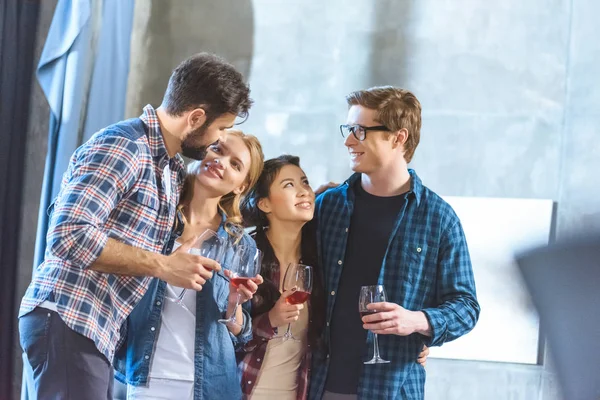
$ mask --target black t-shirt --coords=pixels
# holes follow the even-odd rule
[[[406,194],[389,197],[380,197],[369,194],[362,187],[359,179],[354,186],[355,200],[345,255],[345,260],[337,292],[330,325],[330,362],[325,389],[330,392],[342,394],[356,394],[358,383],[363,366],[365,346],[368,331],[363,328],[358,309],[360,287],[377,283],[388,242],[398,215],[405,201]]]

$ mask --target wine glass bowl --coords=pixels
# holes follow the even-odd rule
[[[229,249],[233,249],[230,255],[228,268],[230,273],[230,277],[229,280],[232,285],[237,288],[260,273],[263,255],[261,251],[255,247],[246,245],[237,245]],[[231,323],[232,324],[238,325],[236,318],[236,311],[239,304],[240,297],[238,292],[235,306],[232,315],[228,318],[219,319],[218,322],[225,324]]]
[[[189,249],[188,253],[191,254],[209,258],[221,263],[226,249],[225,241],[219,237],[217,233],[211,229],[207,229],[202,234],[198,236],[192,247]],[[187,289],[182,289],[182,290],[176,299],[172,300],[177,304],[184,307],[183,300]]]
[[[373,285],[371,286],[362,286],[359,295],[359,312],[361,319],[361,321],[364,316],[373,314],[379,312],[376,310],[366,308],[369,304],[374,303],[385,302],[387,297],[383,285]],[[365,361],[364,364],[382,364],[391,362],[381,358],[379,352],[378,339],[378,335],[374,333],[374,353],[373,358],[368,361]],[[377,323],[381,321],[373,321],[369,323]]]
[[[289,264],[286,271],[283,282],[283,291],[295,289],[295,291],[286,298],[286,303],[291,305],[302,304],[307,301],[312,291],[313,279],[313,268],[310,266],[302,264]],[[290,340],[298,340],[293,335],[291,331],[291,323],[289,323],[286,332],[281,337],[282,341]]]

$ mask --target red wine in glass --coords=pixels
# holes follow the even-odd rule
[[[359,311],[361,318],[367,315],[375,313],[377,311],[366,308],[371,303],[385,302],[387,298],[383,285],[374,285],[372,286],[363,286],[360,291],[359,298]],[[378,335],[374,333],[374,357],[370,360],[363,363],[366,364],[375,364],[390,363],[379,356]],[[374,324],[378,322],[370,322]]]
[[[288,297],[286,299],[287,304],[294,305],[298,304],[302,304],[307,301],[310,295],[310,293],[309,292],[301,291],[297,290],[299,291],[296,291]]]
[[[373,314],[377,312],[376,310],[365,310],[360,312],[361,319],[366,316],[369,315]]]
[[[364,310],[360,312],[361,321],[362,319],[362,318],[368,315],[374,314],[378,312],[377,310]],[[373,324],[381,322],[381,320],[377,320],[379,321],[374,321],[368,322],[371,324]]]
[[[240,284],[241,285],[245,285],[251,278],[247,277],[233,277],[235,278],[231,278],[230,281],[234,287],[238,288]]]
[[[302,304],[307,300],[312,290],[313,278],[313,271],[311,266],[300,264],[289,264],[284,277],[283,284],[283,290],[289,290],[296,287],[296,291],[289,296],[285,301],[289,304]],[[282,342],[290,339],[297,340],[292,334],[291,329],[291,323],[289,323],[286,332],[281,336]]]
[[[262,252],[258,249],[252,246],[242,245],[237,245],[233,248],[233,252],[230,263],[229,269],[233,276],[230,281],[236,288],[241,284],[246,282],[251,278],[255,277],[260,271],[262,260]],[[231,324],[239,326],[239,325],[236,319],[236,311],[238,307],[240,299],[240,295],[238,292],[236,299],[236,303],[233,309],[234,310],[230,317],[217,320],[223,324]]]

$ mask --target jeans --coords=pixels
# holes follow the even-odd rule
[[[39,307],[19,319],[20,344],[24,352],[24,359],[30,364],[26,367],[32,375],[31,383],[34,387],[28,387],[27,392],[31,399],[69,399],[112,400],[113,382],[113,370],[111,364],[97,349],[93,341],[67,327],[60,317],[56,312]]]

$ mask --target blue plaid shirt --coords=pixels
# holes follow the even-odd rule
[[[358,384],[358,398],[363,399],[420,399],[424,398],[425,369],[415,362],[423,345],[438,346],[462,336],[471,330],[477,322],[480,310],[476,297],[475,285],[468,248],[459,218],[448,204],[432,191],[426,188],[413,170],[409,170],[411,178],[411,189],[397,218],[384,258],[378,282],[385,285],[388,300],[412,311],[423,311],[429,320],[432,334],[430,338],[417,334],[407,336],[379,335],[379,346],[382,357],[392,362],[388,364],[364,365]],[[354,174],[343,184],[322,194],[316,201],[317,234],[320,262],[324,272],[327,298],[327,326],[324,333],[324,340],[328,345],[330,338],[329,323],[331,319],[344,261],[347,240],[354,204],[353,186],[360,178],[360,174]],[[329,365],[329,355],[325,354],[314,354],[309,399],[321,399],[323,393]],[[366,358],[373,348],[373,334],[369,332],[366,343],[362,344]]]
[[[35,270],[32,280],[22,300],[19,316],[23,316],[47,300],[55,303],[57,312],[68,327],[94,341],[98,349],[112,363],[115,350],[121,338],[121,325],[148,288],[151,278],[105,274],[89,268],[100,255],[109,237],[132,246],[159,253],[168,242],[185,173],[183,159],[179,155],[169,158],[163,139],[159,122],[154,109],[149,104],[140,118],[123,121],[99,131],[75,151],[63,178],[61,189],[54,203],[47,235],[47,245],[44,262]]]

